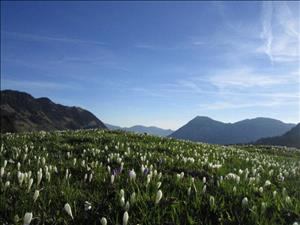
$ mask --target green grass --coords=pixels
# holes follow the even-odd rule
[[[97,130],[27,133],[1,135],[0,167],[4,167],[4,160],[8,161],[0,181],[0,224],[23,224],[23,218],[26,212],[33,212],[33,219],[30,224],[99,224],[102,217],[106,218],[109,224],[122,224],[125,208],[120,201],[120,189],[124,190],[125,202],[129,202],[130,206],[127,210],[129,215],[128,224],[158,225],[189,224],[205,225],[222,224],[264,225],[269,224],[292,224],[300,221],[300,152],[295,150],[256,146],[225,146],[203,144],[129,133]],[[21,186],[18,181],[18,161],[20,165],[19,172],[26,174],[32,172],[33,184],[28,191],[29,177],[25,177]],[[159,181],[163,196],[159,203],[155,204]],[[40,168],[43,172],[42,182],[37,187],[37,172]],[[64,209],[66,203],[70,204],[74,220],[70,217]],[[84,201],[92,203],[92,210],[84,211]],[[128,172],[133,169],[136,173],[136,179],[131,181]],[[36,202],[32,201],[35,190],[40,190],[40,194]],[[235,173],[240,181],[228,178],[228,173]],[[243,207],[241,202],[244,197],[248,197],[248,205]],[[131,202],[130,197],[134,191],[136,194],[135,202]],[[116,170],[115,181],[111,184],[111,176]],[[270,181],[271,185],[265,186],[266,179]],[[66,178],[66,169],[72,175]],[[147,184],[147,176],[152,178]],[[46,170],[51,178],[47,179]],[[11,184],[6,187],[7,180]],[[184,178],[179,178],[182,172]],[[263,186],[263,192],[258,191]],[[123,170],[119,171],[122,163]],[[203,177],[207,179],[203,184]],[[142,166],[147,169],[142,171]],[[276,196],[272,195],[276,191]]]

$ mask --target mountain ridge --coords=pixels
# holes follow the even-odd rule
[[[248,143],[253,142],[261,138],[265,137],[281,135],[293,127],[296,124],[284,123],[279,120],[270,118],[262,117],[258,117],[251,119],[246,119],[232,123],[226,123],[215,120],[205,116],[197,116],[191,120],[181,127],[172,133],[169,137],[194,141],[198,141],[216,144],[231,144]]]
[[[263,138],[259,139],[255,144],[266,145],[276,145],[283,146],[300,148],[300,123],[297,124],[297,125],[290,130],[283,134],[284,135],[279,136]]]
[[[147,133],[153,135],[165,137],[169,135],[174,131],[170,129],[165,129],[154,126],[152,126],[136,125],[129,127],[123,127],[109,124],[105,123],[105,125],[109,128],[107,129],[114,130],[123,130],[138,133]]]
[[[90,112],[80,107],[72,106],[66,106],[55,103],[47,97],[35,98],[31,95],[25,92],[10,90],[1,90],[1,132],[15,132],[34,131],[45,130],[45,131],[69,129],[73,130],[77,129],[98,128],[106,129],[105,125],[94,115]]]

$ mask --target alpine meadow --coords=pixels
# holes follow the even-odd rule
[[[300,225],[300,1],[94,1],[5,1],[1,3],[0,177],[0,225]]]

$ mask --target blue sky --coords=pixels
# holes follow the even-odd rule
[[[261,116],[275,118],[288,122],[300,122],[300,44],[300,2],[190,2],[63,2],[5,2],[1,1],[1,89],[14,89],[29,92],[35,97],[47,96],[55,102],[63,104],[81,106],[91,111],[104,122],[124,126],[140,124],[176,129],[197,115],[204,115],[226,122],[233,122],[243,119]]]

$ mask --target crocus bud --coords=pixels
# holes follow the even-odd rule
[[[136,174],[134,170],[132,170],[129,172],[129,176],[131,181],[136,179]]]
[[[39,196],[39,190],[36,190],[33,196],[34,203],[36,201]]]
[[[29,182],[28,183],[28,192],[30,190],[33,183],[33,178],[30,178]]]
[[[4,166],[4,169],[7,165],[7,160],[4,160],[3,168]]]
[[[43,176],[42,170],[39,170],[37,173],[37,187],[39,185],[42,179],[42,174]]]
[[[285,200],[287,204],[291,205],[292,203],[291,198],[288,196],[286,196]]]
[[[125,200],[124,196],[121,196],[120,201],[120,205],[123,207],[125,204]]]
[[[155,204],[158,204],[160,201],[162,197],[162,195],[163,195],[161,190],[158,190],[157,195],[156,193],[156,197]]]
[[[128,211],[130,207],[130,205],[129,201],[127,201],[124,208],[126,212],[127,211]]]
[[[64,207],[64,209],[71,218],[73,219],[72,211],[70,206],[67,202]]]
[[[187,192],[189,197],[191,194],[191,187],[189,187]]]
[[[160,182],[158,182],[157,185],[157,189],[159,189],[160,188],[162,183]]]
[[[130,203],[133,204],[135,202],[136,198],[136,194],[137,193],[133,192],[130,197]]]
[[[111,184],[113,184],[115,179],[115,176],[113,175],[111,175]]]
[[[0,172],[0,177],[3,177],[5,172],[5,167],[1,167]]]
[[[107,219],[104,217],[102,217],[101,220],[101,225],[107,225]]]
[[[10,181],[6,181],[5,186],[5,188],[8,188],[10,185]]]
[[[243,208],[247,208],[248,206],[248,198],[246,197],[245,196],[242,200],[242,206]]]
[[[123,215],[123,225],[127,225],[129,217],[129,215],[127,211],[125,211]]]
[[[125,197],[125,194],[124,189],[121,189],[120,192],[121,197]]]
[[[29,225],[31,223],[33,216],[34,215],[30,212],[31,213],[27,212],[26,212],[24,216],[23,223],[23,225]]]
[[[211,208],[214,208],[215,204],[215,198],[212,196],[211,195],[209,200]]]

